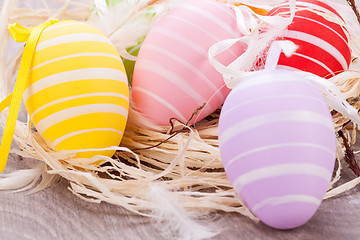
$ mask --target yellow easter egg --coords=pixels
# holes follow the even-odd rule
[[[126,125],[129,105],[129,92],[127,78],[123,64],[115,48],[107,38],[97,29],[89,25],[79,22],[69,21],[52,25],[46,28],[39,39],[33,59],[31,69],[28,76],[27,84],[23,99],[31,120],[48,145],[55,150],[85,150],[78,153],[75,157],[91,157],[97,155],[112,156],[115,151],[95,151],[93,150],[119,145],[121,141]]]

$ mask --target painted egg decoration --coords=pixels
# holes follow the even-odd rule
[[[347,33],[340,24],[333,22],[320,15],[329,16],[343,22],[345,24],[339,13],[324,1],[310,0],[296,0],[296,13],[293,21],[283,33],[283,39],[292,41],[299,47],[295,53],[291,56],[287,58],[282,52],[278,64],[278,69],[296,69],[312,73],[325,78],[329,78],[348,69],[351,59],[351,51],[349,47]],[[267,14],[271,16],[275,15],[286,16],[290,15],[289,3],[287,2],[277,6]],[[310,9],[316,9],[317,13]]]
[[[98,149],[119,145],[126,125],[129,105],[129,91],[124,66],[115,48],[107,38],[98,29],[86,24],[72,21],[68,21],[52,25],[46,28],[40,37],[37,45],[23,98],[27,110],[34,125],[49,146],[56,151],[63,150],[82,150],[75,157],[91,157],[99,154],[108,156],[112,156],[115,151],[90,151],[94,149]]]
[[[195,110],[205,103],[207,103],[200,113],[191,120],[190,125],[201,120],[217,109],[224,101],[230,90],[225,86],[222,75],[211,65],[208,59],[208,49],[217,42],[226,39],[239,37],[240,33],[237,29],[235,14],[231,7],[213,0],[188,0],[170,11],[157,22],[149,32],[140,49],[135,66],[132,85],[132,96],[136,107],[146,116],[156,124],[162,126],[168,126],[170,118],[176,118],[186,123]],[[244,51],[242,46],[237,45],[220,55],[218,60],[227,65],[238,57]]]
[[[219,126],[219,140],[221,156],[226,173],[236,192],[244,201],[250,210],[264,223],[277,229],[288,229],[297,227],[308,221],[313,215],[319,206],[328,187],[332,176],[335,160],[336,140],[332,118],[328,108],[318,91],[308,82],[292,71],[280,70],[259,72],[239,83],[231,92],[225,102],[220,115]]]

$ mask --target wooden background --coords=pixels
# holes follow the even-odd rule
[[[68,182],[63,181],[43,191],[33,194],[0,192],[0,239],[95,239],[165,239],[154,226],[150,219],[135,215],[119,207],[105,203],[97,204],[86,202],[76,197],[67,189]],[[261,223],[255,223],[249,219],[240,215],[218,212],[216,218],[216,228],[222,232],[213,239],[275,239],[279,240],[304,239],[327,239],[360,239],[360,186],[337,197],[324,201],[315,215],[307,224],[294,230],[282,231],[272,229]],[[24,168],[29,164],[28,160],[21,160],[10,157],[6,171]],[[345,171],[343,179],[355,178],[351,171]]]

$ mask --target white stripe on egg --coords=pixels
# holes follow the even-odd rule
[[[185,5],[180,5],[179,8],[181,8],[189,10],[195,13],[204,17],[210,22],[219,26],[226,31],[231,35],[234,37],[238,37],[238,34],[225,22],[220,18],[219,17],[212,14],[210,12],[196,6],[188,4],[183,4]],[[220,9],[224,9],[222,8],[217,8]],[[211,1],[208,2],[211,3]]]
[[[224,7],[219,8],[219,6],[216,1],[210,0],[211,1],[206,1],[210,4],[208,5],[213,5],[213,7],[214,7],[219,11],[221,11],[225,13],[229,16],[235,20],[236,20],[235,13],[234,15],[234,10],[230,8],[232,6],[228,7],[224,8]]]
[[[273,100],[281,98],[286,98],[290,99],[297,98],[299,101],[306,100],[304,99],[309,100],[318,101],[316,102],[320,103],[324,102],[320,99],[306,95],[302,95],[290,94],[292,95],[284,94],[280,94],[282,95],[264,96],[256,98],[241,102],[238,104],[233,106],[225,111],[225,110],[221,112],[222,116],[224,116],[241,107],[245,106],[245,105],[263,101]]]
[[[296,2],[296,6],[297,8],[301,7],[314,9],[319,10],[326,13],[327,12],[329,12],[334,13],[334,12],[328,9],[323,7],[316,4],[305,2]],[[288,8],[289,7],[289,3],[287,2],[282,4],[277,5],[277,7],[281,7],[285,8],[284,7]]]
[[[284,122],[290,122],[311,123],[326,127],[333,131],[334,127],[333,122],[329,121],[329,118],[323,115],[316,112],[307,111],[301,110],[295,111],[287,111],[264,114],[253,117],[248,118],[244,120],[238,122],[221,133],[220,145],[224,145],[233,138],[237,136],[243,132],[248,131],[255,128],[269,124]]]
[[[109,128],[95,128],[93,129],[89,129],[81,130],[74,132],[72,132],[61,137],[60,137],[51,143],[51,147],[55,149],[57,145],[66,140],[74,136],[79,135],[85,133],[100,131],[104,131],[113,132],[119,133],[122,137],[123,136],[123,132],[115,129]]]
[[[81,115],[96,113],[111,113],[118,114],[122,116],[128,116],[128,110],[120,105],[114,104],[86,104],[88,105],[83,105],[69,108],[62,110],[50,115],[43,119],[38,122],[36,127],[38,131],[45,132],[49,128],[56,124]]]
[[[330,179],[332,173],[327,169],[323,167],[314,164],[302,163],[291,163],[289,164],[278,164],[261,168],[256,169],[245,173],[241,175],[234,181],[233,185],[235,189],[239,192],[247,185],[257,181],[288,175],[295,175],[293,174],[302,175],[310,175],[324,180],[328,182]]]
[[[136,91],[138,91],[151,97],[167,108],[176,116],[173,117],[176,117],[180,119],[181,121],[186,122],[187,122],[187,120],[176,107],[172,105],[168,102],[161,98],[157,95],[143,88],[139,87],[135,87],[131,90]]]
[[[31,121],[37,113],[43,110],[56,104],[65,102],[71,100],[83,98],[88,97],[95,97],[99,96],[110,97],[115,97],[119,98],[124,99],[127,101],[129,101],[128,97],[122,94],[118,93],[107,92],[104,92],[100,93],[94,93],[75,95],[59,99],[56,100],[48,103],[42,106],[33,112],[31,116]]]
[[[228,169],[232,163],[246,156],[257,153],[265,151],[279,148],[296,147],[305,147],[323,150],[329,154],[331,158],[335,158],[335,155],[332,150],[322,145],[312,143],[302,142],[293,142],[289,143],[275,144],[263,146],[251,149],[251,150],[244,152],[229,160],[224,169]]]
[[[327,65],[320,61],[316,59],[309,56],[304,55],[302,54],[296,53],[292,54],[295,56],[299,56],[300,57],[311,61],[325,69],[332,75],[335,76],[335,74]]]
[[[342,40],[345,45],[347,45],[348,44],[346,40],[343,38],[344,37],[332,28],[325,24],[314,19],[309,18],[301,16],[295,16],[295,18],[303,19],[309,21],[316,23],[323,26],[325,28],[326,28],[331,31],[335,34]]]
[[[294,194],[290,195],[286,195],[277,197],[272,197],[265,199],[261,202],[257,203],[251,208],[252,212],[256,213],[258,210],[264,207],[269,206],[275,206],[277,205],[298,202],[308,203],[318,205],[321,203],[321,200],[313,196],[301,194]]]
[[[191,39],[188,39],[181,35],[176,32],[166,28],[158,27],[154,29],[153,28],[152,33],[157,33],[165,36],[172,39],[174,42],[174,40],[182,43],[188,47],[188,48],[193,50],[203,56],[207,58],[208,56],[207,50],[193,42]]]
[[[218,42],[222,40],[220,39],[210,32],[203,28],[198,25],[195,24],[183,18],[178,17],[178,16],[171,15],[167,16],[171,19],[174,19],[187,24],[188,25],[192,26],[191,27],[196,29],[199,30],[204,33],[216,42]],[[238,54],[234,53],[235,52],[231,50],[233,49],[228,49],[228,50],[231,54],[233,56],[236,58],[239,57]]]
[[[285,37],[290,38],[306,42],[314,45],[322,49],[334,57],[341,65],[344,69],[347,69],[347,62],[341,52],[333,46],[327,42],[322,39],[306,33],[297,31],[289,30],[285,31],[284,30],[283,37]]]
[[[218,88],[215,84],[206,77],[206,75],[187,61],[180,57],[170,52],[163,48],[154,45],[148,44],[143,47],[143,49],[147,49],[156,52],[163,54],[170,58],[175,62],[176,62],[180,65],[181,65],[186,69],[190,70],[193,74],[198,76],[201,80],[215,92],[219,89]],[[225,97],[218,90],[217,94],[221,101],[224,101]]]
[[[71,21],[67,22],[62,22],[62,24],[58,24],[52,25],[48,27],[43,30],[43,33],[57,29],[58,30],[60,29],[58,28],[63,28],[63,27],[67,28],[67,27],[75,25],[79,25],[84,26],[84,23],[80,22],[76,22]]]
[[[24,91],[23,97],[24,103],[33,95],[38,92],[42,90],[53,86],[59,84],[81,80],[104,79],[107,81],[110,80],[118,81],[127,84],[127,77],[125,73],[119,70],[110,68],[88,68],[84,69],[79,69],[63,72],[62,72],[45,77],[35,82]]]
[[[169,82],[181,90],[191,98],[200,106],[207,102],[207,99],[203,98],[198,91],[195,90],[188,82],[184,82],[180,76],[161,65],[155,62],[150,61],[143,59],[140,61],[138,61],[137,66],[138,69],[146,70],[155,74],[160,74],[161,72],[161,76]]]
[[[98,34],[92,33],[78,33],[76,34],[71,34],[52,38],[42,42],[39,42],[37,46],[36,51],[38,51],[54,46],[58,46],[56,45],[67,43],[82,42],[86,42],[90,41],[107,43],[111,44],[109,40],[103,36]]]
[[[283,83],[290,82],[288,81],[294,82],[303,83],[311,85],[310,83],[298,78],[292,79],[288,79],[278,78],[278,79],[265,76],[260,77],[262,78],[255,77],[253,81],[240,82],[242,83],[240,84],[238,84],[235,89],[232,90],[233,94],[238,94],[238,92],[240,92],[248,88],[253,87],[260,86],[268,84]]]
[[[112,54],[96,52],[88,52],[86,53],[79,53],[65,56],[57,58],[52,59],[39,64],[30,70],[31,71],[35,70],[39,68],[48,64],[63,60],[78,57],[94,57],[98,56],[103,57],[107,57],[115,59],[121,61],[121,60],[119,57]]]
[[[286,66],[284,65],[278,64],[276,68],[277,69],[279,69],[291,71],[300,71],[298,69],[290,66]]]

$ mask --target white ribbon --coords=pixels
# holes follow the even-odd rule
[[[209,48],[208,55],[210,63],[221,73],[228,88],[232,89],[244,78],[255,74],[253,67],[261,54],[270,46],[266,60],[265,67],[267,70],[276,68],[281,52],[290,57],[296,50],[297,46],[290,41],[273,41],[282,36],[282,33],[293,20],[296,10],[296,0],[289,0],[290,12],[290,16],[286,18],[279,16],[263,16],[257,14],[247,6],[233,6],[236,16],[237,26],[239,30],[244,36],[239,38],[222,40]],[[301,75],[315,86],[324,97],[325,102],[331,107],[360,126],[360,118],[356,109],[348,103],[336,85],[328,80],[307,72],[297,71],[297,73]],[[227,67],[215,59],[216,56],[230,48],[239,42],[248,47],[246,51],[231,63]],[[265,23],[267,28],[271,28],[271,31],[264,31],[260,32],[256,29]]]
[[[271,44],[265,64],[265,69],[269,70],[272,69],[276,69],[280,56],[281,52],[282,52],[288,57],[295,53],[295,52],[298,48],[298,46],[291,41],[287,40],[284,40],[280,41],[275,41]]]
[[[290,16],[286,18],[279,16],[264,16],[257,14],[251,9],[248,7],[243,5],[237,6],[232,6],[233,10],[235,11],[237,24],[240,33],[244,35],[243,37],[232,39],[227,39],[219,42],[210,47],[208,53],[209,61],[223,76],[227,87],[232,88],[243,78],[248,76],[258,58],[270,44],[274,40],[279,37],[284,29],[292,22],[295,15],[295,0],[289,0],[290,12]],[[225,66],[214,58],[217,56],[239,42],[247,47],[247,50],[231,63],[227,66]],[[260,33],[257,29],[261,24],[267,24],[267,27],[272,28],[272,31],[265,31]]]

